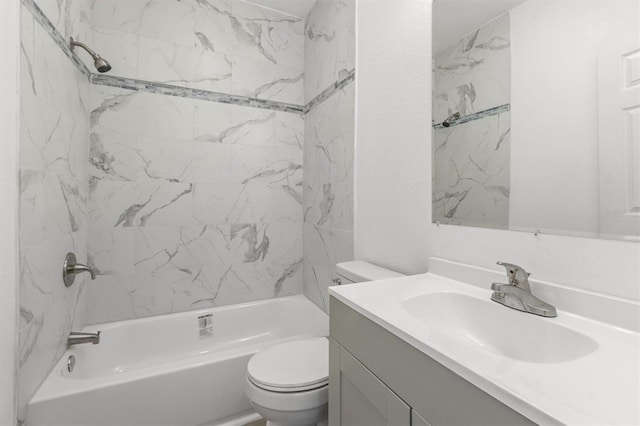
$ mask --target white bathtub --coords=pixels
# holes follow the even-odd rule
[[[56,425],[107,425],[111,426],[166,425],[192,426],[225,422],[229,424],[241,423],[252,410],[242,390],[246,366],[251,355],[268,345],[304,336],[328,336],[328,316],[301,295],[211,309],[104,324],[85,328],[86,333],[101,330],[101,343],[77,345],[66,352],[29,403],[27,424],[33,426]],[[211,314],[212,332],[210,337],[200,337],[199,317]],[[76,365],[72,373],[67,372],[67,360],[71,354],[76,357]]]

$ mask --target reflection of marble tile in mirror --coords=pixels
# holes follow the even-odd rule
[[[510,115],[509,110],[510,94],[510,48],[509,15],[505,14],[470,32],[450,46],[435,54],[433,61],[433,117],[435,122],[433,133],[433,221],[439,223],[478,226],[507,229],[509,224],[510,163]],[[440,126],[446,118],[460,112],[461,118]]]
[[[507,229],[509,215],[510,169],[509,165],[510,147],[510,112],[498,114],[447,128],[434,129],[433,206],[433,222],[447,224],[458,224]]]
[[[433,4],[433,57],[434,204],[433,219],[441,223],[500,228],[529,232],[640,241],[640,162],[634,153],[640,152],[640,133],[627,129],[637,127],[640,105],[639,85],[624,93],[636,103],[622,104],[625,71],[620,65],[628,58],[640,58],[640,2],[623,0],[435,0]],[[471,159],[463,156],[483,138],[494,137],[482,132],[493,118],[509,116],[510,124],[500,123],[509,133],[510,145],[508,161],[507,201],[500,213],[496,213],[495,206],[470,198],[464,191],[488,191],[482,178],[467,175]],[[461,141],[462,128],[473,140]],[[453,118],[442,122],[458,112],[461,118]],[[506,65],[495,59],[505,58]]]
[[[451,113],[460,112],[462,116],[510,103],[510,49],[509,14],[500,17],[478,28],[442,51],[435,53],[433,67],[434,80],[433,103],[433,120],[437,123],[442,123]]]
[[[490,21],[508,12],[527,0],[434,0],[432,12],[433,22],[432,50],[435,54],[443,50]]]

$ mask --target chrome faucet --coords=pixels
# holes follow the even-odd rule
[[[531,292],[528,280],[530,273],[526,272],[521,266],[503,262],[497,262],[498,265],[502,265],[506,268],[509,284],[492,283],[491,288],[493,292],[491,300],[511,308],[525,312],[546,317],[557,317],[557,312],[555,307],[535,297]]]
[[[90,343],[95,345],[100,343],[100,330],[96,333],[70,332],[67,341],[67,346],[71,346],[79,344]]]

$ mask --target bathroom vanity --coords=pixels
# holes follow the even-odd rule
[[[534,425],[531,421],[462,378],[420,351],[333,297],[331,304],[330,375],[330,425],[356,425],[360,424],[397,426],[422,425]]]
[[[640,397],[637,378],[640,341],[634,322],[638,314],[638,304],[579,292],[547,283],[533,282],[534,291],[558,305],[558,318],[545,318],[511,309],[489,300],[491,281],[504,279],[499,272],[430,258],[430,273],[397,279],[330,288],[330,370],[329,425],[429,425],[638,424],[640,420],[637,402]],[[602,311],[603,307],[611,316],[595,321],[587,315]]]

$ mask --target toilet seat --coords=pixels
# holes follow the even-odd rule
[[[247,375],[247,379],[256,386],[262,389],[269,391],[281,393],[292,393],[308,391],[317,389],[328,385],[328,379],[323,381],[316,384],[311,384],[306,386],[290,387],[284,387],[270,386],[262,383],[256,382],[256,380],[249,375]]]
[[[327,386],[328,382],[328,339],[324,337],[315,337],[277,344],[261,351],[252,357],[247,368],[247,379],[256,386],[268,391],[283,393],[303,392]]]

